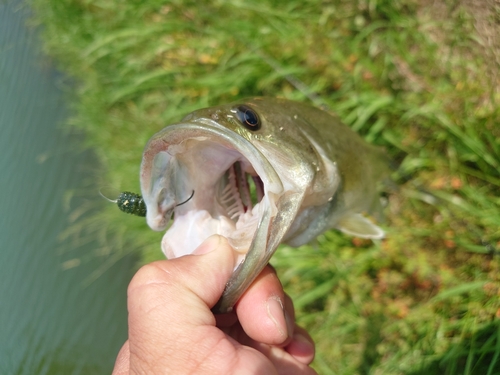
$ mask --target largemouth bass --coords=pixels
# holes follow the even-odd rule
[[[162,231],[169,227],[161,242],[162,250],[169,259],[192,253],[205,239],[214,234],[225,236],[238,255],[235,270],[214,310],[221,313],[231,311],[235,303],[268,262],[280,243],[287,243],[293,246],[305,244],[327,229],[334,228],[354,236],[376,239],[384,237],[384,231],[362,215],[374,212],[380,203],[377,188],[378,182],[387,176],[388,166],[382,151],[366,142],[337,118],[319,109],[301,103],[283,99],[251,98],[229,104],[198,110],[186,116],[181,122],[168,126],[153,136],[145,147],[140,176],[142,193],[147,209],[147,223],[154,230]],[[186,201],[193,191],[194,195]]]

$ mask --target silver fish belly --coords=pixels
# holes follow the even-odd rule
[[[304,104],[283,99],[263,98],[250,98],[226,105],[198,110],[186,116],[181,122],[168,126],[153,136],[145,147],[140,174],[142,194],[147,208],[147,223],[152,229],[161,231],[169,227],[162,240],[162,250],[169,259],[192,253],[204,240],[214,234],[225,236],[237,254],[237,264],[221,298],[212,311],[219,313],[229,312],[242,294],[266,265],[280,243],[298,246],[308,242],[327,229],[336,228],[346,233],[365,238],[383,238],[384,232],[362,215],[374,211],[378,205],[377,183],[387,175],[387,166],[383,152],[368,144],[335,117],[323,111]],[[180,205],[193,190],[192,199]]]

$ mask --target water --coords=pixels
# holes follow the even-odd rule
[[[26,26],[28,11],[21,1],[0,1],[0,374],[109,374],[117,352],[126,338],[126,287],[131,276],[132,259],[122,260],[90,286],[84,286],[84,281],[99,264],[97,259],[64,271],[61,265],[67,260],[78,256],[76,250],[61,254],[58,250],[61,246],[57,235],[68,226],[68,214],[63,207],[63,196],[68,190],[81,186],[87,163],[92,163],[89,153],[76,153],[77,141],[60,131],[60,125],[67,115],[63,94],[57,85],[61,78],[48,61],[38,50],[40,43],[35,32]]]

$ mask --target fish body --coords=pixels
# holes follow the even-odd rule
[[[153,230],[166,230],[173,215],[174,219],[162,241],[162,249],[169,259],[192,253],[205,239],[214,234],[225,236],[237,254],[237,264],[221,299],[213,309],[217,312],[228,312],[247,288],[266,265],[280,243],[287,243],[293,246],[305,244],[327,229],[336,228],[346,233],[365,238],[382,238],[385,233],[362,214],[375,212],[379,204],[377,184],[387,176],[388,168],[383,152],[365,141],[333,115],[305,104],[284,99],[266,98],[250,98],[229,104],[197,110],[188,115],[178,123],[166,127],[151,138],[144,151],[140,174],[142,195],[147,208],[147,222]],[[180,205],[192,191],[196,192],[190,200]]]

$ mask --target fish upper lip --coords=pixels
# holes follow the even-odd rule
[[[255,145],[240,135],[209,119],[202,118],[168,126],[153,137],[146,147],[141,170],[141,185],[143,196],[147,206],[147,222],[153,229],[162,230],[167,226],[176,202],[166,205],[168,209],[162,212],[158,210],[158,189],[162,189],[162,194],[173,187],[169,185],[168,176],[165,177],[164,185],[156,186],[155,181],[151,181],[156,154],[160,152],[168,151],[170,147],[181,146],[183,141],[199,139],[202,143],[205,136],[210,141],[228,147],[239,154],[247,160],[262,180],[264,187],[264,198],[249,213],[241,214],[242,222],[256,228],[264,209],[270,208],[271,213],[276,213],[276,202],[285,190],[280,178],[273,166],[258,149]],[[181,206],[175,208],[174,221],[164,237],[162,248],[171,258],[173,253],[168,250],[175,243],[180,242],[176,247],[187,253],[192,253],[195,249],[205,238],[192,239],[199,233],[211,235],[211,231],[228,237],[231,244],[230,219],[222,217],[214,218],[208,215],[208,211],[199,208],[196,204],[203,192],[198,190],[196,186],[181,188],[181,192],[195,190],[195,194],[192,200]],[[182,221],[201,226],[200,230],[194,234],[185,233],[186,228],[192,228]],[[253,237],[252,231],[248,231],[244,243],[249,245]],[[171,237],[173,232],[180,232],[178,237],[182,236],[187,238]],[[235,229],[233,233],[242,236],[240,227],[239,232]],[[173,160],[176,151],[171,151]],[[174,252],[174,257],[182,255]],[[243,254],[246,252],[243,245]],[[234,225],[238,225],[239,219]]]

